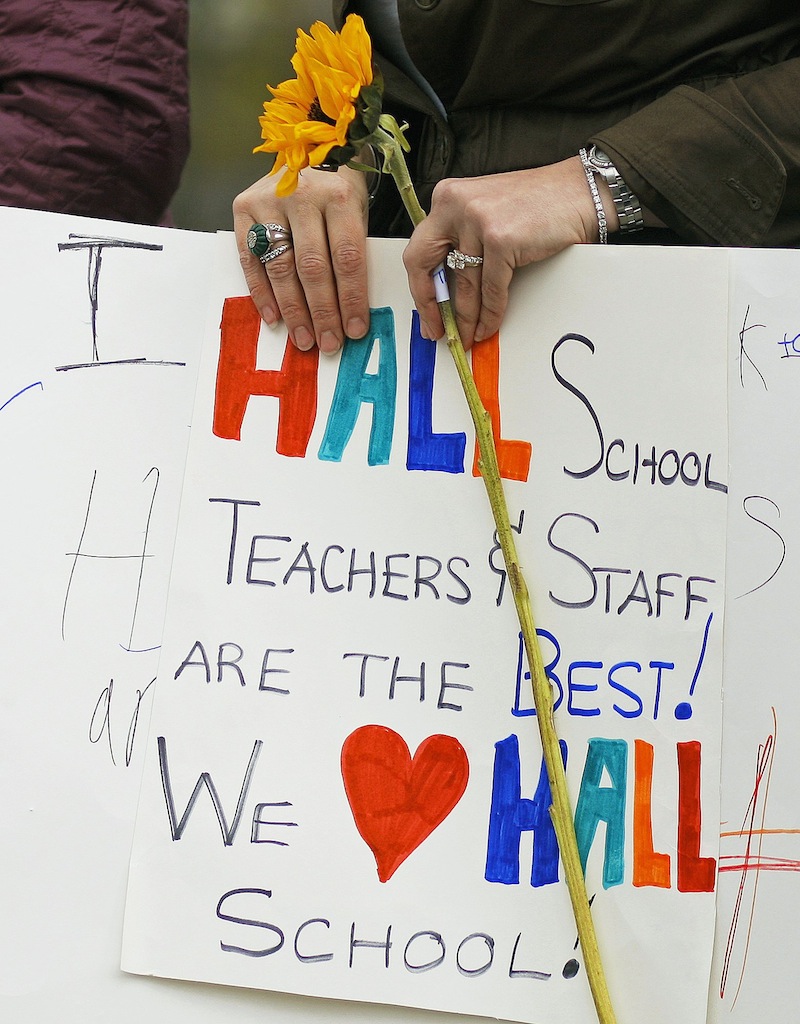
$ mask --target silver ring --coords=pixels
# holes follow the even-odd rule
[[[459,250],[455,249],[448,253],[446,260],[448,267],[455,270],[463,270],[468,267],[473,267],[480,266],[484,261],[482,256],[475,256],[464,253]]]
[[[265,224],[254,223],[248,231],[246,241],[248,248],[264,265],[286,252],[292,247],[292,234],[290,229],[274,222]]]

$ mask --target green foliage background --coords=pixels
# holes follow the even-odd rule
[[[289,60],[294,52],[297,28],[307,30],[316,19],[330,23],[330,0],[189,0],[190,22],[191,153],[178,192],[172,203],[172,214],[177,227],[211,231],[232,229],[231,202],[236,194],[271,169],[271,157],[250,152],[261,140],[257,119],[268,96],[266,86],[294,76]]]

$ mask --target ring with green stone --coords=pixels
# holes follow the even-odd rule
[[[288,228],[276,223],[254,223],[248,231],[246,241],[249,251],[265,265],[290,249],[292,245],[292,234]]]

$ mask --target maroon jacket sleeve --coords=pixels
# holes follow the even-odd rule
[[[188,152],[187,0],[4,0],[0,6],[0,204],[142,223],[159,223],[177,186]]]

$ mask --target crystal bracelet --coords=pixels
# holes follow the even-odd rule
[[[608,240],[608,236],[607,221],[602,202],[594,175],[594,171],[589,162],[587,152],[585,148],[580,148],[579,154],[584,170],[595,208],[597,216],[599,231],[599,240],[601,244],[606,244]]]

